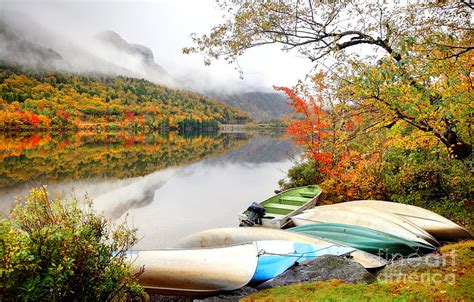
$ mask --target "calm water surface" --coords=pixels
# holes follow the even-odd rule
[[[237,214],[254,201],[260,201],[274,193],[278,180],[284,177],[287,170],[292,165],[290,160],[297,152],[290,141],[278,136],[242,134],[200,134],[183,136],[173,133],[166,135],[153,135],[122,133],[96,133],[78,132],[59,135],[46,134],[0,135],[0,164],[0,211],[8,213],[16,196],[24,196],[31,187],[47,184],[49,190],[59,192],[63,195],[75,194],[80,197],[87,193],[94,201],[95,208],[117,221],[122,221],[128,213],[128,221],[139,229],[140,241],[138,249],[170,247],[182,237],[209,228],[238,226]]]

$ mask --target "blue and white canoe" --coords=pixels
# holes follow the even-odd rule
[[[331,254],[339,256],[349,254],[355,250],[354,248],[337,246],[326,246],[308,243],[302,243],[279,240],[270,240],[266,241],[257,241],[256,243],[258,250],[258,260],[256,270],[250,282],[262,282],[276,277],[297,263],[314,259],[319,256]]]
[[[140,284],[149,292],[155,292],[164,294],[195,295],[204,295],[218,292],[238,289],[251,282],[262,282],[275,277],[285,271],[296,263],[301,261],[313,259],[317,256],[327,254],[340,255],[352,252],[354,248],[318,246],[313,244],[297,243],[286,241],[259,241],[250,243],[212,248],[182,249],[172,249],[137,251],[127,254],[136,272],[144,268],[144,272],[138,277]]]

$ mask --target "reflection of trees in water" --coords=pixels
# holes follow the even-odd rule
[[[223,144],[229,146],[233,140],[246,140],[245,144],[213,158],[207,159],[206,164],[225,163],[223,162],[236,163],[264,163],[284,161],[295,154],[295,150],[291,141],[285,140],[278,136],[273,137],[258,135],[248,139],[248,135],[241,133],[235,133],[235,134],[223,136]],[[113,204],[102,206],[109,216],[115,219],[120,217],[129,210],[133,208],[138,208],[146,206],[153,202],[157,190],[166,183],[169,176],[162,174],[162,172],[156,172],[135,181],[128,186],[109,193],[108,196],[99,197],[99,199],[108,200],[114,200]],[[138,194],[124,194],[120,191],[136,191]],[[182,169],[179,174],[186,173]]]
[[[83,185],[87,186],[87,179],[94,179],[93,186],[114,187],[115,179],[137,178],[123,186],[98,196],[93,196],[97,206],[101,206],[111,218],[118,218],[130,209],[144,207],[153,202],[157,190],[166,183],[171,176],[166,169],[196,162],[208,158],[205,164],[226,163],[257,163],[278,162],[286,159],[295,152],[291,142],[280,138],[260,135],[251,136],[243,133],[222,134],[214,133],[191,133],[187,135],[179,135],[175,133],[162,134],[102,133],[75,132],[55,135],[50,133],[25,134],[17,136],[0,136],[5,143],[0,146],[0,186],[5,189],[24,188],[28,183],[32,186],[47,183],[67,183],[72,181],[85,180]]]
[[[146,175],[165,168],[195,162],[214,155],[222,153],[241,144],[248,137],[219,134],[215,132],[207,133],[191,133],[184,135],[172,132],[163,134],[153,133],[148,134],[127,132],[109,133],[75,132],[71,133],[41,133],[9,135],[0,134],[0,183],[0,187],[11,187],[27,181],[54,182],[77,180],[97,177],[102,178],[117,178],[121,179]]]

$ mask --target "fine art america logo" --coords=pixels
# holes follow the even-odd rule
[[[433,272],[432,269],[438,269],[456,265],[456,254],[454,250],[453,252],[440,255],[430,255],[420,256],[418,253],[403,257],[400,255],[396,255],[387,260],[393,264],[388,271],[383,271],[376,277],[380,280],[387,281],[385,282],[393,281],[409,283],[428,283],[435,284],[442,283],[451,285],[455,284],[456,276],[454,273]]]

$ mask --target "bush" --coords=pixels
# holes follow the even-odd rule
[[[279,184],[283,188],[287,188],[312,184],[318,184],[323,190],[320,203],[336,203],[346,201],[362,199],[373,199],[388,200],[422,207],[433,211],[471,229],[474,227],[474,204],[473,200],[474,192],[474,177],[469,165],[457,160],[450,159],[438,146],[408,147],[369,148],[363,152],[351,151],[345,156],[340,159],[326,176],[319,172],[318,163],[313,160],[299,164],[291,168],[288,172],[289,181],[280,180]]]
[[[383,168],[381,162],[381,152],[376,152],[360,153],[355,151],[351,151],[341,158],[335,167],[331,171],[325,181],[320,184],[324,194],[323,197],[328,203],[334,203],[352,200],[369,199],[386,199],[382,180],[383,174]]]
[[[94,213],[90,202],[87,198],[86,206],[81,210],[75,198],[63,202],[58,196],[51,200],[45,187],[31,190],[24,203],[18,203],[11,213],[9,219],[0,219],[0,300],[49,301],[102,301],[137,300],[143,296],[143,290],[137,283],[137,274],[133,274],[130,265],[126,260],[126,251],[137,242],[136,230],[129,228],[125,225],[115,226],[102,216]]]
[[[383,165],[385,172],[382,179],[388,198],[393,201],[420,206],[434,211],[458,223],[471,227],[474,223],[473,210],[474,178],[470,168],[458,160],[450,159],[446,156],[428,149],[419,148],[414,150],[408,150],[400,148],[389,148],[385,153]]]

